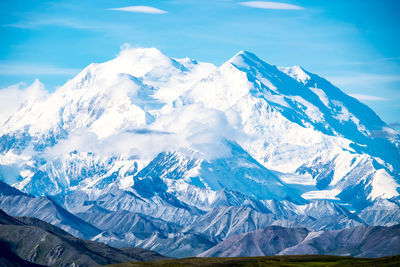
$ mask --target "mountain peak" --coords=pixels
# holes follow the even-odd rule
[[[186,67],[182,64],[166,55],[156,48],[129,48],[123,48],[117,57],[104,63],[92,63],[67,84],[66,88],[79,88],[86,87],[92,84],[94,80],[102,80],[101,83],[104,84],[104,80],[108,80],[110,82],[117,82],[121,78],[121,74],[129,75],[130,79],[141,80],[165,81],[171,76],[177,75],[183,71],[187,71]]]
[[[243,50],[240,51],[233,57],[240,56],[252,57],[256,55],[255,54],[249,51]]]
[[[228,63],[232,64],[237,67],[243,69],[248,69],[249,67],[266,66],[272,66],[261,59],[253,53],[248,51],[243,50],[239,52],[228,61]],[[302,66],[297,65],[290,67],[276,67],[282,72],[288,75],[302,84],[306,84],[311,78],[306,70]]]
[[[164,54],[159,50],[156,48],[151,47],[149,48],[145,48],[139,47],[141,48],[125,48],[121,50],[117,58],[139,59],[144,58],[170,58]]]
[[[178,69],[182,69],[183,66],[171,58],[164,54],[159,50],[155,48],[128,48],[121,51],[117,58],[107,62],[105,64],[109,65],[110,69],[115,70],[121,73],[126,73],[136,77],[141,77],[145,75],[150,72],[154,71],[158,73],[168,73],[174,68]]]
[[[242,50],[235,55],[229,60],[226,62],[238,66],[249,65],[253,65],[254,63],[258,64],[262,62],[263,63],[265,64],[265,62],[259,58],[253,53],[248,51]]]

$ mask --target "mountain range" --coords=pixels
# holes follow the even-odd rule
[[[371,226],[387,226],[394,233],[393,238],[399,238],[395,225],[400,224],[400,134],[383,122],[372,109],[342,91],[323,78],[300,67],[278,67],[267,63],[250,52],[241,51],[219,67],[187,58],[181,59],[171,58],[154,48],[129,48],[121,51],[116,58],[104,63],[91,64],[53,93],[45,93],[41,83],[36,81],[27,89],[36,93],[13,114],[0,122],[0,208],[12,216],[34,217],[56,226],[77,237],[102,242],[114,247],[139,247],[153,250],[170,257],[184,257],[200,255],[230,255],[226,248],[230,242],[247,242],[246,238],[257,239],[270,229],[286,229],[284,247],[266,250],[265,255],[298,252],[379,257],[387,254],[360,251],[355,253],[350,245],[347,251],[335,250],[332,244],[349,241],[335,238],[349,229],[368,232]],[[319,242],[309,236],[320,231],[326,235],[318,235],[329,243],[329,249],[313,250],[310,242]],[[242,256],[251,249],[240,244]]]

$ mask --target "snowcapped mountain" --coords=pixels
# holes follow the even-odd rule
[[[400,177],[400,134],[384,123],[370,108],[344,93],[326,80],[299,67],[279,67],[268,64],[250,52],[240,52],[219,67],[189,59],[172,59],[154,48],[124,49],[115,59],[99,64],[91,64],[75,77],[49,95],[36,97],[22,105],[16,113],[0,121],[0,179],[30,195],[20,199],[47,196],[97,230],[95,240],[122,245],[132,244],[166,251],[160,244],[170,244],[179,239],[184,254],[191,250],[184,244],[200,241],[204,250],[233,235],[276,225],[288,227],[304,227],[310,230],[333,230],[363,225],[392,225],[400,222],[397,215]],[[0,208],[7,210],[11,203],[3,199]],[[120,218],[121,224],[113,223],[113,218]],[[21,215],[17,207],[11,215]],[[42,86],[36,80],[34,88]]]

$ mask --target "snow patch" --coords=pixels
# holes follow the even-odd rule
[[[389,175],[386,170],[382,169],[378,170],[377,170],[371,183],[372,188],[371,192],[368,197],[369,198],[373,200],[379,197],[384,198],[390,198],[394,197],[399,196],[399,192],[396,190],[400,187],[399,185],[396,181],[393,176]]]

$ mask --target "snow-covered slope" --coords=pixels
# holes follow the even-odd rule
[[[299,67],[278,67],[268,64],[250,52],[240,52],[219,67],[189,59],[172,59],[154,48],[124,49],[116,58],[105,63],[91,64],[75,77],[49,95],[32,98],[8,118],[0,120],[0,179],[24,192],[37,196],[49,196],[70,212],[78,214],[105,231],[115,231],[113,227],[100,219],[114,214],[136,226],[132,228],[121,226],[125,230],[115,235],[109,232],[103,232],[97,236],[98,240],[122,244],[130,241],[157,246],[145,237],[127,237],[141,229],[155,229],[159,232],[171,232],[171,226],[202,234],[202,238],[213,235],[220,239],[239,233],[273,225],[305,227],[312,230],[345,228],[365,224],[392,225],[400,221],[396,215],[400,183],[400,142],[399,133],[387,126],[370,108],[344,93],[324,79]],[[183,243],[188,234],[175,233]],[[197,220],[209,224],[209,228],[193,223]],[[35,87],[41,86],[36,80]]]
[[[243,131],[253,138],[239,139],[239,144],[267,168],[287,173],[294,172],[311,175],[314,179],[317,190],[330,190],[325,195],[337,196],[342,192],[341,198],[350,202],[348,195],[358,191],[359,199],[353,199],[356,205],[358,200],[373,199],[380,196],[390,197],[397,196],[399,163],[398,134],[394,134],[389,138],[376,137],[378,132],[389,134],[392,130],[387,127],[371,109],[342,92],[323,79],[315,75],[306,73],[300,68],[279,68],[267,64],[249,52],[241,52],[204,79],[199,82],[182,97],[182,103],[202,103],[207,107],[221,110],[240,121]],[[303,197],[311,198],[318,194],[311,191]],[[386,188],[382,188],[380,180],[385,180]]]
[[[374,202],[374,204],[362,210],[358,215],[363,221],[369,225],[374,225],[391,226],[396,224],[400,224],[400,204],[398,199],[389,200],[385,199],[379,199]]]

